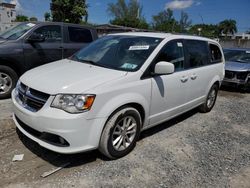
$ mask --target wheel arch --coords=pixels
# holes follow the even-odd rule
[[[121,106],[115,109],[109,116],[107,120],[108,121],[112,116],[114,114],[118,111],[124,108],[125,107],[130,107],[134,108],[140,113],[142,124],[141,123],[141,128],[143,127],[145,120],[145,111],[144,107],[140,104],[136,102],[130,102],[132,103],[128,103],[124,104]]]
[[[217,88],[219,88],[221,84],[221,80],[219,76],[218,75],[214,77],[209,84],[206,91],[206,94],[208,94],[208,91],[209,93],[211,87],[215,84],[219,87]]]
[[[101,135],[103,134],[103,130],[104,130],[107,123],[112,116],[117,112],[122,109],[126,107],[131,107],[136,109],[139,113],[141,117],[142,124],[141,125],[141,130],[146,120],[145,117],[146,119],[146,114],[145,109],[142,104],[141,104],[137,102],[128,102],[123,104],[118,107],[117,107],[110,113],[109,114],[102,128]]]
[[[22,66],[19,66],[17,62],[13,61],[0,58],[0,65],[9,67],[15,71],[17,74],[19,78],[21,76],[23,72],[23,69],[20,67]]]

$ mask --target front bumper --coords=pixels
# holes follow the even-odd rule
[[[239,85],[246,85],[250,84],[250,79],[243,80],[235,79],[230,79],[224,78],[222,84],[223,85],[232,85],[230,84]]]
[[[37,112],[32,112],[26,109],[19,104],[16,100],[15,91],[12,91],[12,99],[14,106],[14,112],[13,119],[18,129],[25,135],[43,147],[56,152],[68,154],[73,153],[77,153],[85,151],[92,150],[98,148],[101,135],[106,119],[107,118],[86,119],[86,112],[81,114],[70,114],[61,110],[55,108],[51,108],[50,105],[54,97],[50,97],[42,109]],[[44,134],[55,135],[62,140],[66,141],[67,144],[62,145],[53,143],[43,138]],[[36,133],[41,133],[42,137],[39,136],[39,134],[31,134],[35,132]]]
[[[240,80],[237,76],[237,74],[242,74],[239,72],[233,72],[234,76],[233,75],[231,79],[231,77],[229,78],[225,76],[223,80],[222,85],[230,85],[245,86],[249,86],[250,84],[250,73],[247,73],[249,74],[245,76],[241,79]]]

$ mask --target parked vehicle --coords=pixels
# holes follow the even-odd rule
[[[11,29],[0,35],[0,99],[5,98],[10,96],[12,90],[15,86],[19,76],[29,69],[39,66],[43,64],[58,60],[69,57],[81,48],[93,41],[97,39],[97,35],[96,30],[89,27],[79,25],[60,23],[38,22],[24,22],[26,23],[21,23]]]
[[[246,88],[250,88],[250,49],[239,49],[235,48],[233,49],[225,49],[224,52],[226,62],[225,67],[225,77],[223,81],[223,85],[228,85]]]
[[[39,67],[29,71],[22,76],[16,88],[12,93],[12,98],[14,105],[14,121],[18,129],[28,137],[48,149],[61,153],[76,153],[91,150],[98,148],[103,154],[112,159],[121,157],[127,154],[134,148],[141,131],[156,125],[197,107],[203,112],[209,112],[214,106],[219,88],[224,75],[224,59],[220,45],[215,41],[205,38],[190,36],[159,33],[125,33],[123,34],[114,34],[103,37],[78,52],[71,58]]]

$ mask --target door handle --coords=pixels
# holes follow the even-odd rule
[[[188,76],[182,76],[181,80],[184,84],[187,80],[188,82]]]
[[[192,80],[194,80],[198,77],[196,76],[198,75],[194,74],[190,76]]]

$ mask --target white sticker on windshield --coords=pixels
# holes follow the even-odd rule
[[[129,70],[134,69],[138,66],[135,64],[125,63],[120,67],[126,69],[131,69]]]
[[[246,53],[250,53],[250,51],[246,51]]]
[[[27,23],[26,25],[30,27],[32,27],[36,25],[32,23],[31,23]]]
[[[131,46],[130,45],[129,50],[148,50],[150,46],[148,45],[139,45],[141,46],[138,45],[136,46]]]
[[[177,42],[177,46],[179,47],[183,47],[182,43],[181,42]]]

